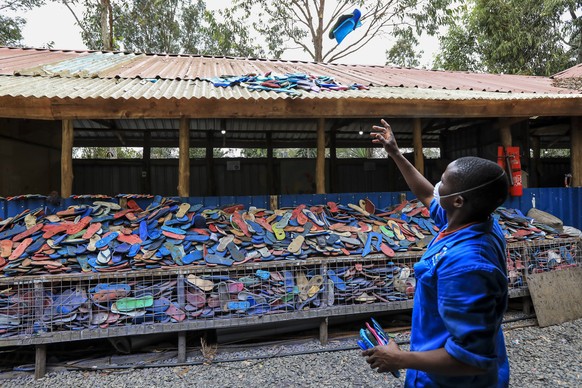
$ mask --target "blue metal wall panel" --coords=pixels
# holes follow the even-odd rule
[[[563,220],[564,224],[582,229],[582,188],[536,188],[532,189],[524,189],[523,197],[511,197],[502,205],[508,208],[516,208],[526,214],[533,206],[535,197],[535,208],[549,213]],[[382,193],[366,193],[312,194],[290,195],[279,196],[279,208],[294,207],[300,204],[316,205],[325,204],[329,201],[344,204],[353,203],[357,205],[360,199],[368,198],[375,204],[378,209],[384,209],[392,205],[400,203],[401,192],[386,192]],[[190,204],[201,204],[206,207],[218,207],[231,204],[242,204],[246,207],[254,206],[258,208],[269,208],[269,196],[265,195],[251,196],[196,197],[190,197],[186,199]],[[36,197],[8,201],[4,199],[0,200],[0,217],[4,219],[18,214],[27,209],[35,209],[45,206],[45,198]],[[77,204],[91,204],[96,200],[84,198],[80,199],[68,198],[63,200],[63,208]],[[138,204],[143,208],[147,207],[153,199],[137,199]],[[415,199],[411,192],[403,192],[408,200]]]

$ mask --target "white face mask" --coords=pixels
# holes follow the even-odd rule
[[[436,200],[438,205],[442,207],[440,199],[454,196],[458,195],[478,189],[486,186],[496,181],[500,178],[506,175],[503,172],[502,174],[495,178],[489,181],[475,187],[465,190],[445,195],[440,196],[439,190],[442,183],[442,181],[437,182],[433,190],[433,196],[435,200]]]

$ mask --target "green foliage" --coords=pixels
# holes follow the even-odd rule
[[[130,148],[126,147],[74,147],[73,154],[76,159],[137,159],[142,158],[142,153],[141,149]]]
[[[0,0],[0,46],[19,46],[23,38],[22,33],[22,29],[26,23],[25,19],[20,16],[17,16],[16,13],[25,11],[42,5],[46,2],[43,0]]]
[[[576,14],[582,12],[582,1],[538,0],[472,0],[467,7],[463,8],[464,12],[456,23],[450,25],[448,33],[441,41],[441,50],[435,62],[435,67],[450,70],[482,71],[492,73],[500,73],[548,76],[573,65],[580,54],[580,21]]]
[[[218,12],[217,16],[206,9],[206,3],[202,0],[136,0],[132,1],[110,0],[112,15],[113,49],[134,52],[161,53],[184,53],[208,55],[239,56],[251,56],[256,57],[264,55],[263,49],[253,41],[243,19],[235,14],[235,10],[227,9]],[[82,39],[88,48],[98,50],[104,49],[102,34],[102,16],[105,11],[102,6],[102,0],[69,0],[68,3],[83,3],[85,11],[81,19],[76,17],[82,31]],[[61,0],[66,4],[68,0]],[[73,9],[69,8],[74,13]]]
[[[358,51],[375,37],[384,36],[396,36],[403,31],[416,37],[422,33],[435,34],[440,26],[446,23],[454,14],[454,8],[449,8],[453,0],[378,0],[374,1],[348,0],[233,0],[236,9],[250,15],[254,15],[258,21],[253,24],[254,29],[265,39],[269,56],[278,58],[287,50],[300,49],[309,54],[314,61],[332,62]],[[355,8],[360,9],[362,26],[356,30],[339,46],[335,40],[329,38],[329,34],[339,16],[353,12]],[[415,63],[410,57],[411,50],[406,48],[404,42],[398,42],[390,61],[402,60],[407,63]]]
[[[387,59],[386,65],[391,65],[411,68],[420,66],[419,57],[423,54],[422,50],[417,52],[416,50],[419,44],[419,41],[415,35],[411,27],[403,29],[396,29],[394,33],[397,38],[396,42],[392,47],[392,48],[386,51]]]

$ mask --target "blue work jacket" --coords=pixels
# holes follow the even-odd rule
[[[502,231],[496,220],[490,218],[487,222],[472,224],[451,233],[442,233],[433,239],[422,258],[413,268],[417,280],[414,298],[410,347],[411,351],[428,351],[443,348],[454,358],[466,364],[487,370],[487,374],[455,377],[413,370],[407,370],[405,387],[507,387],[509,383],[509,366],[501,325],[508,301],[508,288],[506,266],[506,242]],[[433,200],[430,205],[430,216],[441,230],[446,230],[447,224],[446,212]]]

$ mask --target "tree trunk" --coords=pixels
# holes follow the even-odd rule
[[[102,42],[103,50],[108,51],[113,51],[112,36],[112,16],[110,0],[101,0],[101,15],[100,19],[101,29]]]
[[[316,30],[316,34],[313,39],[314,43],[314,62],[322,62],[323,60],[323,14],[325,6],[325,0],[320,0],[319,10],[317,15],[318,21],[317,29]]]

